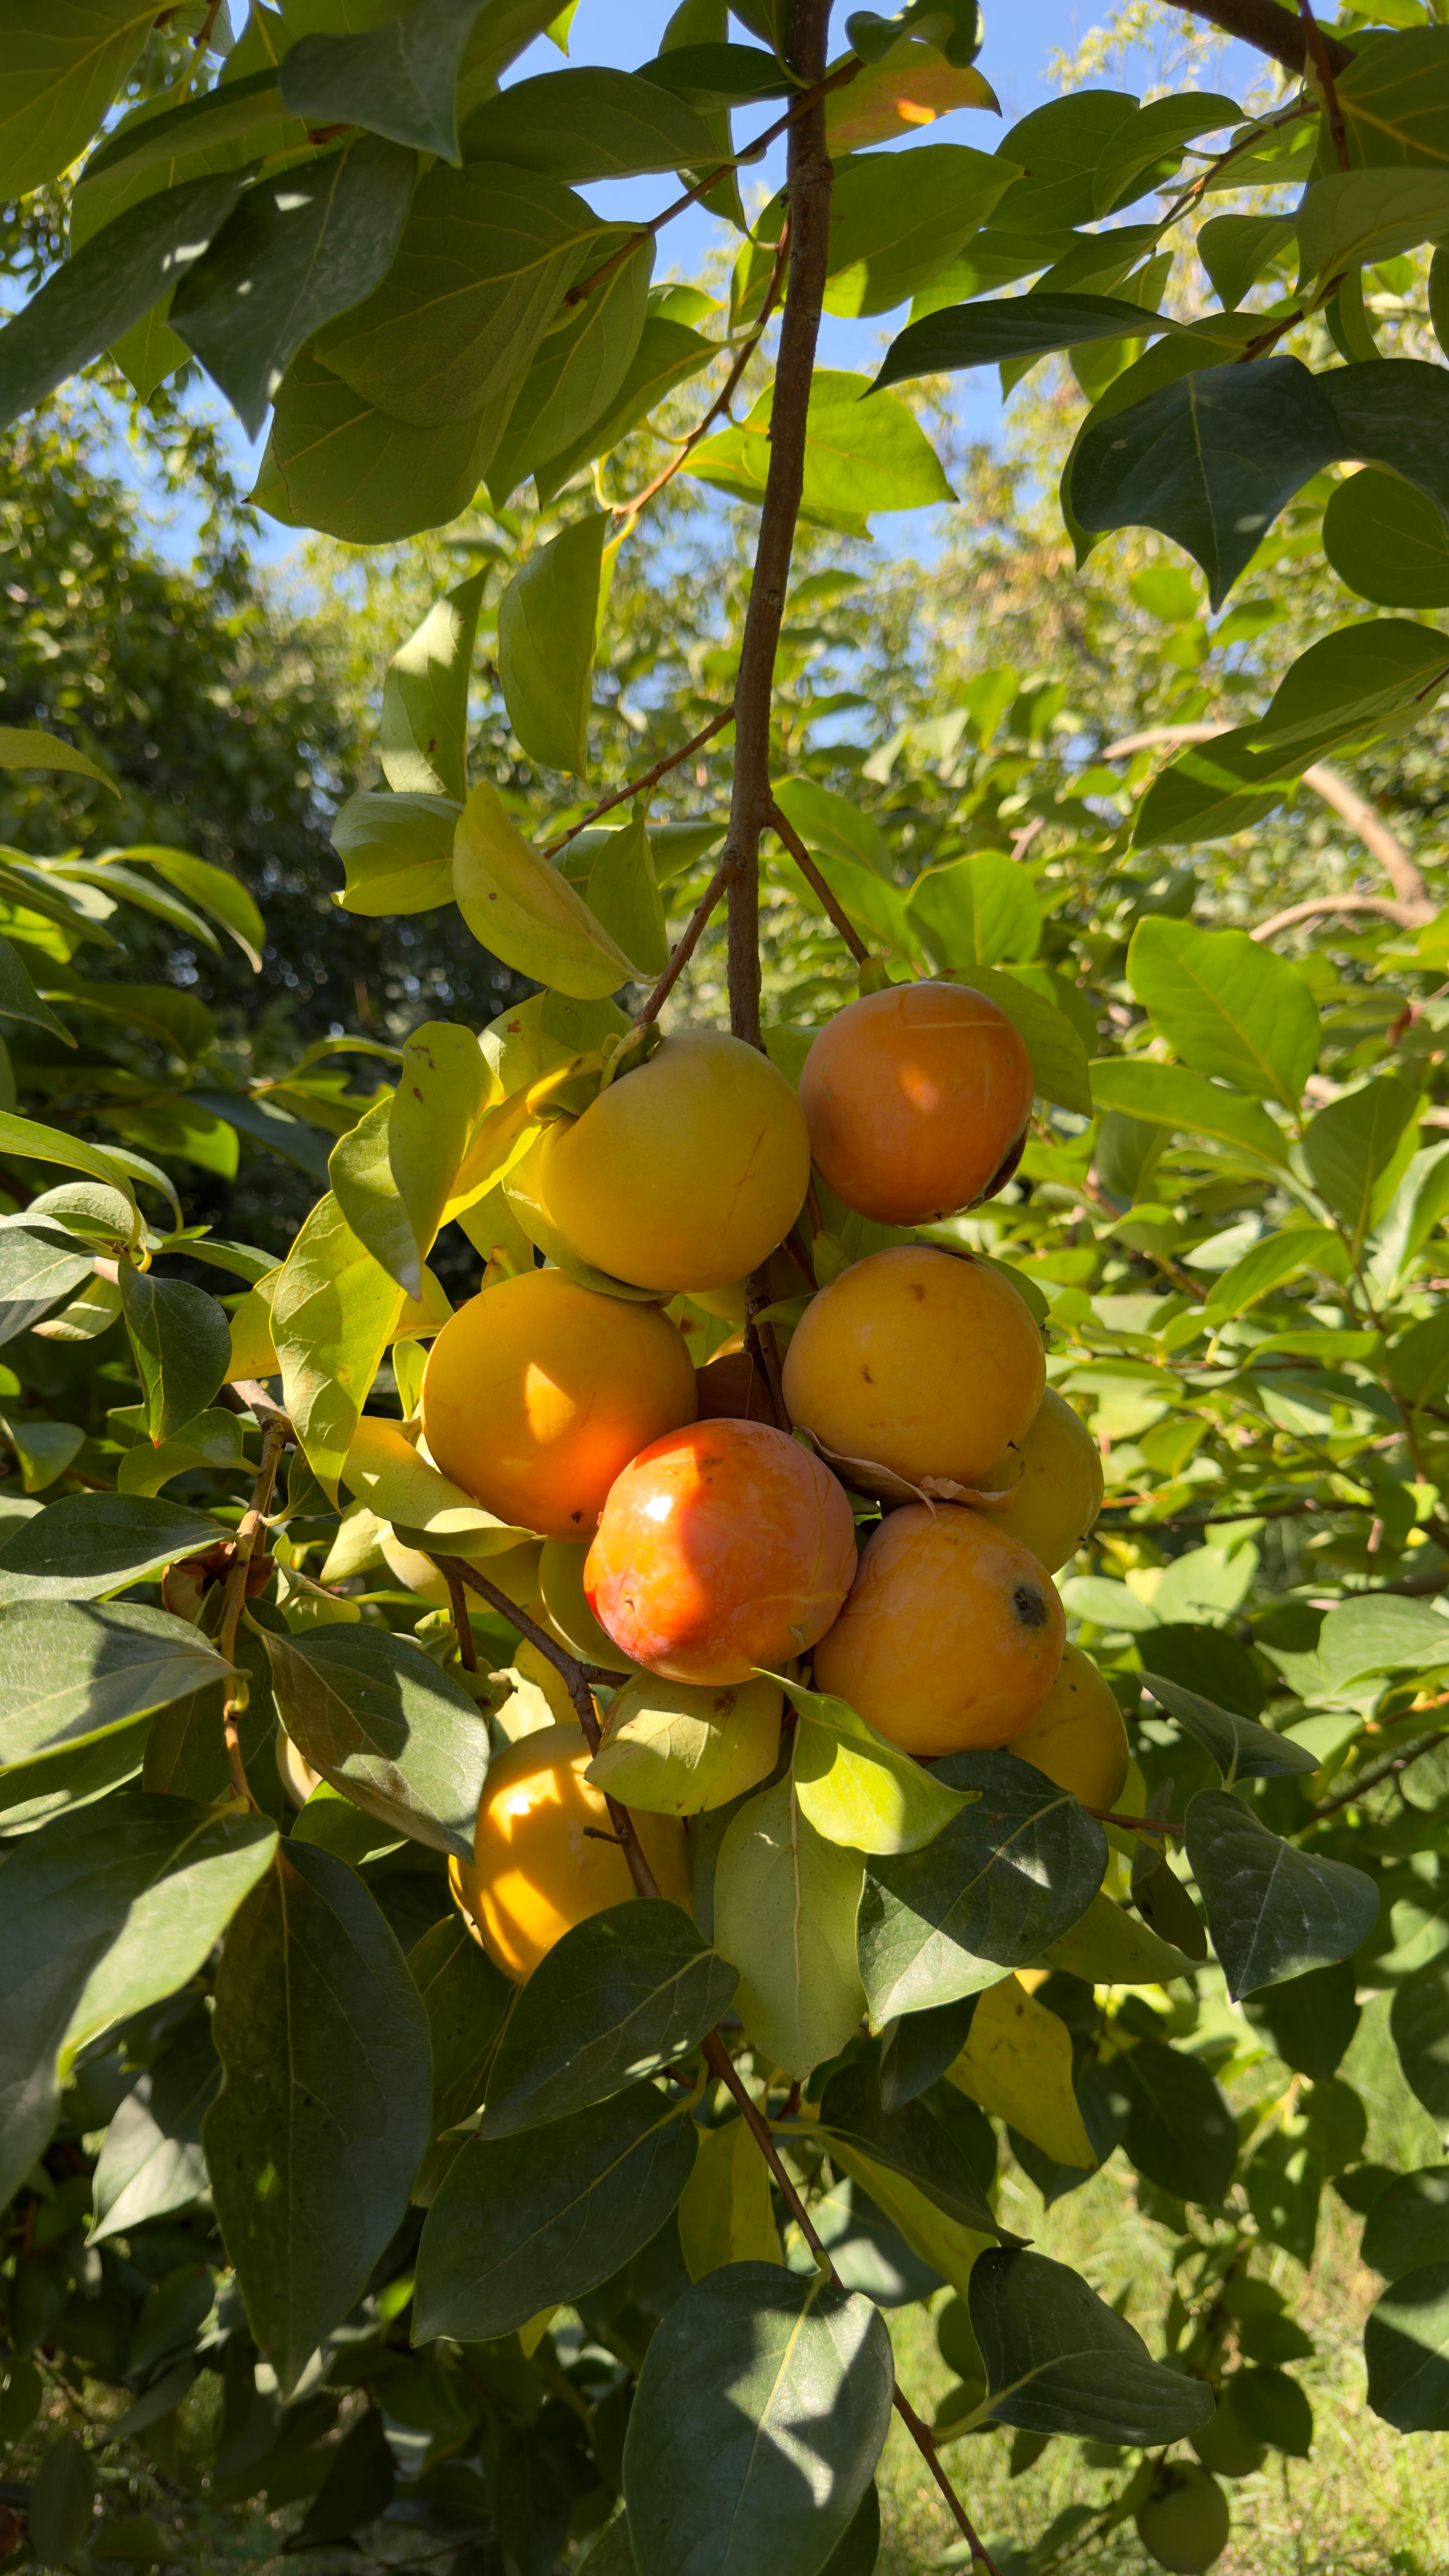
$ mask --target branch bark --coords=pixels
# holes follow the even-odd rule
[[[587,811],[576,824],[542,849],[541,856],[551,859],[601,816],[619,805],[652,789],[664,776],[684,762],[730,723],[735,711],[732,704],[717,712],[702,729],[677,750],[662,757],[647,771],[601,800]]]
[[[858,966],[867,963],[870,952],[853,927],[800,837],[781,810],[772,801],[768,818],[770,827],[785,846],[800,872],[822,903],[829,918]]]
[[[724,864],[729,891],[728,974],[731,1030],[749,1043],[760,1046],[758,851],[770,810],[770,730],[773,675],[804,477],[807,416],[826,272],[832,168],[826,148],[823,96],[791,124],[786,184],[791,238],[790,263],[775,381],[770,437],[770,461],[735,690],[736,764]],[[795,0],[788,57],[791,70],[804,81],[816,85],[824,78],[829,0]]]
[[[1300,77],[1309,63],[1309,37],[1302,21],[1289,15],[1277,0],[1177,0],[1185,12],[1208,21],[1230,37],[1244,42]],[[1351,48],[1320,29],[1319,38],[1331,73],[1346,71],[1356,58]]]

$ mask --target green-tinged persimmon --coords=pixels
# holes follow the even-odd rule
[[[1007,1447],[982,1479],[983,1489],[1011,1489],[1007,1505],[995,1514],[999,1525],[1029,1548],[1049,1573],[1057,1573],[1087,1540],[1101,1508],[1104,1491],[1104,1469],[1099,1446],[1073,1407],[1054,1388],[1047,1388],[1027,1429]]]
[[[1044,1700],[1011,1742],[1010,1750],[1092,1808],[1111,1808],[1117,1803],[1127,1774],[1131,1751],[1119,1703],[1095,1664],[1074,1644],[1064,1646],[1060,1668]]]

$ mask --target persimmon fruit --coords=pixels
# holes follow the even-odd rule
[[[580,1727],[560,1724],[523,1737],[492,1762],[479,1805],[472,1865],[450,1861],[450,1876],[460,1902],[478,1929],[483,1946],[504,1974],[522,1983],[562,1934],[590,1916],[629,1899],[636,1893],[624,1853],[614,1837],[605,1796],[584,1777],[591,1756]],[[640,1843],[663,1896],[689,1910],[689,1883],[683,1829],[673,1818],[642,1816],[638,1827]]]
[[[669,1679],[717,1686],[747,1681],[758,1667],[776,1670],[814,1643],[834,1619],[850,1585],[856,1562],[853,1516],[843,1488],[817,1457],[774,1425],[730,1419],[701,1422],[667,1434],[640,1451],[612,1486],[586,1561],[583,1587],[603,1628],[637,1665]]]
[[[1070,1643],[1064,1647],[1060,1668],[1044,1700],[1010,1744],[1011,1751],[1092,1808],[1114,1808],[1126,1780],[1130,1751],[1125,1724],[1115,1696],[1098,1669],[1082,1651]]]
[[[1085,1541],[1100,1512],[1104,1491],[1103,1463],[1096,1441],[1068,1401],[1049,1387],[1026,1431],[1012,1442],[981,1480],[983,1488],[1012,1488],[1010,1503],[994,1515],[998,1525],[1023,1542],[1049,1573],[1056,1573]]]
[[[694,1369],[679,1331],[655,1307],[587,1290],[557,1270],[528,1270],[486,1289],[455,1312],[432,1344],[422,1383],[422,1419],[428,1449],[441,1471],[501,1520],[548,1538],[590,1539],[612,1481],[632,1456],[663,1432],[694,1420],[697,1404]]]
[[[587,1262],[618,1279],[665,1293],[729,1289],[762,1263],[796,1219],[808,1185],[810,1149],[804,1116],[788,1082],[759,1050],[722,1032],[696,1031],[667,1037],[646,1063],[612,1083],[577,1119],[548,1126],[538,1151],[535,1172],[548,1215],[566,1241]]]
[[[891,1225],[916,1225],[954,1213],[978,1200],[1009,1177],[1029,1120],[1034,1082],[1028,1049],[1008,1017],[994,1002],[964,986],[930,980],[886,988],[850,1004],[829,1022],[809,1049],[799,1090],[814,1160],[830,1189],[857,1213]]]
[[[1152,2490],[1134,2514],[1138,2533],[1150,2556],[1172,2576],[1204,2576],[1220,2557],[1230,2536],[1230,2508],[1222,2491],[1208,2471],[1194,2464],[1171,2462],[1159,2470]]]
[[[927,1477],[975,1487],[1008,1443],[1025,1433],[1042,1400],[1046,1368],[1041,1334],[1029,1310],[1009,1281],[989,1265],[922,1245],[879,1251],[841,1271],[812,1301],[792,1334],[782,1375],[791,1420],[810,1431],[824,1449],[844,1459],[873,1462],[918,1487]],[[868,1473],[852,1479],[869,1486]]]
[[[948,1503],[908,1505],[889,1513],[861,1551],[857,1576],[839,1617],[814,1649],[816,1686],[846,1700],[877,1731],[915,1756],[935,1756],[966,1749],[1009,1745],[1045,1701],[1060,1666],[1065,1638],[1064,1612],[1052,1582],[1020,1543],[998,1533],[989,1515]]]

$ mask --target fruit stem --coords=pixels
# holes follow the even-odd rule
[[[286,1417],[263,1396],[266,1413],[260,1462],[248,1507],[237,1529],[231,1566],[226,1579],[217,1642],[220,1655],[229,1666],[235,1661],[237,1632],[245,1597],[248,1567],[269,1509],[280,1458],[291,1429]],[[257,1803],[251,1791],[240,1748],[239,1720],[247,1705],[248,1686],[244,1675],[236,1674],[226,1684],[222,1715],[223,1733],[232,1788],[238,1801],[257,1813]]]
[[[823,91],[808,108],[797,109],[790,124],[786,190],[792,242],[770,423],[770,461],[735,688],[736,754],[730,821],[723,864],[729,890],[728,983],[732,1034],[760,1046],[758,846],[770,814],[770,740],[773,676],[804,478],[807,416],[827,265],[832,168],[826,147]],[[790,70],[812,89],[824,80],[829,0],[794,0],[787,57]]]
[[[446,1577],[453,1623],[458,1637],[461,1666],[466,1672],[477,1672],[478,1664],[465,1589],[460,1579],[451,1574]]]
[[[781,810],[772,801],[768,817],[769,826],[784,844],[800,872],[822,903],[827,914],[858,966],[868,963],[871,952],[857,934],[803,842]]]

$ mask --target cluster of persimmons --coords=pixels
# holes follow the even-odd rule
[[[422,1435],[435,1465],[501,1521],[538,1535],[477,1565],[550,1635],[598,1672],[614,1676],[597,1757],[573,1722],[523,1735],[492,1764],[459,1894],[496,1963],[520,1979],[570,1925],[632,1893],[620,1845],[608,1836],[604,1785],[619,1785],[662,1893],[689,1903],[683,1816],[733,1800],[776,1768],[785,1682],[807,1673],[895,1745],[924,1762],[966,1748],[1007,1746],[1092,1805],[1110,1809],[1127,1771],[1126,1731],[1107,1683],[1066,1638],[1053,1576],[1094,1522],[1103,1486],[1095,1443],[1069,1404],[1047,1388],[1041,1331],[1008,1275],[984,1258],[915,1241],[873,1252],[843,1268],[814,1294],[790,1333],[782,1367],[789,1430],[760,1417],[760,1386],[744,1357],[695,1368],[684,1332],[664,1307],[681,1294],[720,1320],[744,1319],[744,1284],[800,1224],[815,1170],[845,1207],[893,1229],[915,1229],[970,1207],[1014,1170],[1031,1111],[1032,1071],[1023,1040],[995,1003],[959,985],[924,982],[874,992],[843,1009],[812,1043],[797,1093],[763,1053],[723,1033],[674,1034],[576,1117],[547,1127],[534,1171],[551,1226],[583,1261],[648,1297],[596,1293],[557,1267],[535,1268],[490,1285],[455,1313],[432,1345],[422,1392]]]

